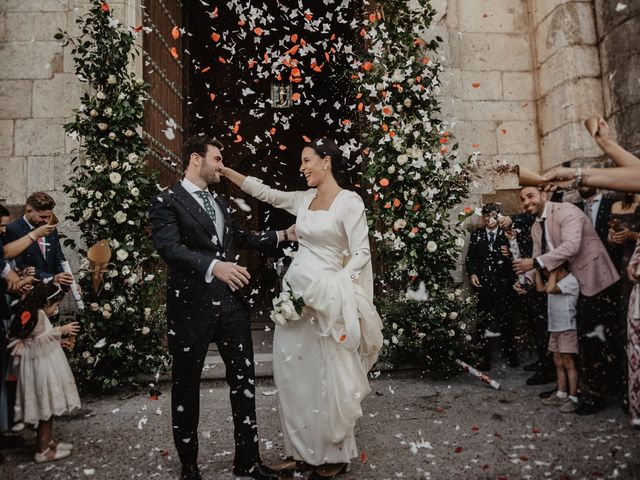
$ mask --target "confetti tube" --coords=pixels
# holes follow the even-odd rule
[[[79,291],[78,286],[74,278],[73,282],[70,286],[71,292],[77,306],[79,310],[84,310],[84,304]],[[61,261],[61,265],[64,272],[69,273],[73,275],[68,260],[63,260],[65,261]]]
[[[500,383],[494,380],[490,377],[488,375],[484,374],[463,361],[456,358],[456,363],[461,366],[462,369],[479,379],[486,383],[496,390],[500,388]]]

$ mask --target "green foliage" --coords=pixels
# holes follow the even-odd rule
[[[98,293],[94,292],[86,248],[77,248],[82,258],[80,281],[87,308],[78,314],[83,328],[71,359],[78,380],[85,388],[106,391],[134,384],[140,375],[156,373],[166,362],[162,344],[165,332],[164,307],[158,302],[161,277],[146,272],[156,272],[158,261],[149,237],[147,211],[150,198],[157,193],[156,174],[147,170],[143,161],[148,150],[140,135],[145,100],[149,86],[129,71],[130,60],[134,57],[135,33],[119,24],[105,3],[94,0],[90,12],[76,21],[82,34],[76,39],[64,31],[55,35],[65,45],[71,45],[77,77],[88,86],[81,99],[81,107],[75,111],[75,119],[63,127],[70,136],[81,140],[80,154],[73,162],[73,173],[64,190],[72,199],[68,217],[79,226],[83,243],[89,247],[101,240],[108,240],[113,253],[110,265],[102,267],[104,278]]]
[[[394,322],[407,332],[422,332],[423,336],[414,336],[400,343],[388,342],[385,354],[393,363],[417,362],[448,370],[452,358],[465,353],[466,343],[462,335],[439,335],[473,323],[473,309],[467,308],[459,295],[447,296],[454,288],[451,272],[455,270],[464,243],[461,225],[465,215],[459,210],[469,191],[476,158],[461,159],[458,155],[457,146],[445,122],[439,118],[440,108],[438,98],[440,87],[439,75],[443,69],[436,52],[442,40],[438,37],[430,38],[428,31],[435,12],[428,1],[391,0],[377,4],[379,9],[365,21],[365,39],[367,47],[356,75],[363,104],[359,107],[365,114],[369,124],[363,133],[363,146],[368,156],[363,173],[364,183],[371,195],[370,224],[385,271],[383,280],[399,292],[423,285],[429,299],[422,304],[396,299],[397,309],[407,312],[407,316]],[[446,355],[429,354],[429,344],[435,340]],[[388,313],[396,319],[395,307],[391,306]],[[454,311],[458,314],[454,321],[449,314]]]

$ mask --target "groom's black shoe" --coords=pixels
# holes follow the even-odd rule
[[[186,464],[182,466],[181,480],[201,480],[201,476],[197,464]]]
[[[258,461],[251,465],[247,466],[236,466],[233,470],[233,474],[240,477],[249,477],[258,480],[278,480],[279,476],[278,472],[270,468]]]

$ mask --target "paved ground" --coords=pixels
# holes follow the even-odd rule
[[[412,374],[381,375],[371,383],[375,392],[364,402],[365,415],[357,427],[358,444],[365,460],[358,459],[345,479],[522,479],[640,478],[640,432],[629,429],[625,416],[618,407],[611,407],[597,415],[586,418],[564,415],[541,405],[537,397],[540,387],[524,387],[525,374],[519,371],[494,369],[493,375],[503,383],[501,391],[495,391],[465,374],[449,382],[433,382]],[[31,462],[32,450],[10,452],[0,470],[1,479],[58,479],[81,478],[106,479],[145,478],[178,479],[179,466],[171,440],[168,385],[163,384],[160,399],[152,402],[146,394],[86,400],[84,413],[58,422],[55,426],[61,440],[75,441],[77,446],[71,458],[55,463],[37,465]],[[231,479],[232,440],[229,404],[225,385],[219,381],[205,381],[202,391],[201,441],[200,459],[204,479]],[[277,463],[284,453],[270,380],[258,380],[257,397],[262,454],[267,463]],[[34,434],[29,431],[25,436],[33,446]]]

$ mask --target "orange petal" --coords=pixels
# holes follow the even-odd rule
[[[340,336],[339,341],[341,343],[343,343],[346,339],[348,337],[344,334]]]
[[[201,73],[205,73],[210,70],[211,67],[206,67],[202,69],[201,72]]]
[[[211,37],[214,42],[218,42],[220,40],[221,36],[217,32],[213,32],[211,36]]]
[[[232,132],[236,135],[239,130],[241,121],[236,121],[233,128],[232,127]]]
[[[398,198],[394,198],[393,202],[393,206],[397,208],[398,207],[402,204],[401,203],[399,199]]]
[[[341,121],[342,125],[346,126],[350,124],[352,122],[348,119],[345,119]]]
[[[259,27],[255,27],[254,29],[254,33],[258,36],[261,36],[264,32],[264,30],[263,29]]]
[[[375,13],[371,13],[369,16],[369,22],[371,23],[375,23],[376,19],[376,17]]]
[[[311,21],[313,19],[313,15],[311,13],[307,13],[305,14],[305,18],[307,21]]]
[[[414,235],[415,234],[419,231],[418,227],[412,227],[411,231]]]
[[[271,134],[269,135],[274,135],[276,132],[276,128],[274,127],[272,127],[269,132]]]
[[[473,88],[479,88],[480,86],[480,82],[473,82],[472,85]]]
[[[477,149],[480,145],[476,143],[475,143],[471,145],[473,147],[471,148]]]
[[[254,60],[250,60],[249,59],[248,64],[249,69],[252,69],[257,63],[258,62]]]
[[[366,463],[367,459],[366,453],[363,451],[361,454],[361,461],[364,463]]]
[[[300,100],[301,96],[299,92],[298,94],[297,92],[293,94],[291,98],[292,98],[292,100],[296,102]]]
[[[388,186],[389,184],[389,180],[386,178],[382,178],[381,180],[380,178],[379,184],[384,187]]]
[[[294,55],[295,55],[300,47],[300,45],[298,44],[296,45],[294,45],[288,52],[289,54]]]
[[[504,136],[505,135],[507,134],[507,130],[503,128],[502,127],[501,132]]]
[[[279,147],[278,148],[282,151],[284,151],[288,148],[284,145],[279,145]]]
[[[366,72],[370,71],[373,65],[371,62],[367,61],[365,62],[364,62],[362,66],[363,70],[368,71]]]
[[[382,124],[381,129],[382,127],[382,130],[386,132],[387,130],[388,132],[389,128],[387,124]]]
[[[359,34],[361,37],[365,37],[366,35],[366,29],[364,28],[362,28],[359,33]]]
[[[394,131],[390,131],[389,134],[391,138],[392,136],[392,138],[396,136],[396,132]]]
[[[109,12],[110,8],[108,3],[104,2],[101,2],[100,7],[101,5],[101,11],[106,13]]]
[[[245,21],[241,19],[241,20],[238,21],[238,25],[242,27],[243,26],[244,26],[246,22]]]
[[[445,144],[448,143],[448,138],[446,137],[442,137],[439,139],[439,143],[441,144]]]
[[[210,97],[211,101],[214,101],[216,97],[216,94],[212,93],[210,93]]]
[[[299,68],[293,68],[291,71],[291,76],[294,77],[298,77],[302,74],[301,73]]]
[[[180,36],[180,31],[178,27],[179,26],[174,26],[171,33],[174,40],[177,40]]]
[[[223,64],[226,64],[226,60],[222,57],[220,56],[218,59],[219,62]]]
[[[302,136],[304,141],[308,143],[312,142],[311,141],[311,139],[305,135]]]
[[[235,138],[234,143],[237,143],[242,142],[243,139],[242,136],[238,135],[236,135],[236,140]]]
[[[173,46],[170,50],[171,55],[175,58],[177,59],[178,57],[178,53],[176,48],[174,47]]]
[[[291,34],[291,40],[293,43],[297,43],[298,39],[298,35],[297,34],[293,34],[292,36]]]
[[[445,154],[448,150],[449,149],[445,146],[444,146],[440,148],[440,152],[441,154]]]

